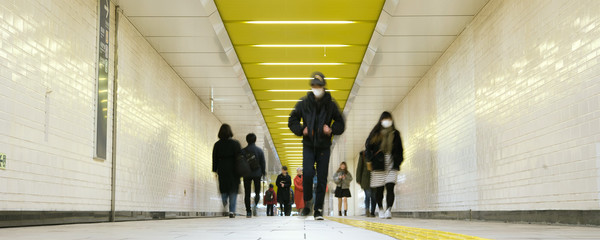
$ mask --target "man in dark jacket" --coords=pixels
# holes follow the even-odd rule
[[[256,215],[256,207],[259,201],[260,197],[261,190],[260,186],[261,182],[261,177],[265,175],[265,160],[263,151],[255,145],[256,140],[257,136],[253,133],[251,133],[246,136],[246,138],[248,145],[247,147],[243,149],[245,154],[252,153],[258,163],[259,167],[243,178],[245,194],[244,200],[247,214],[246,216],[249,218],[253,215],[257,216]],[[254,190],[255,194],[254,205],[251,210],[250,201],[252,181],[254,182]]]
[[[359,153],[359,160],[357,164],[356,175],[356,181],[361,187],[364,191],[365,195],[365,207],[366,211],[365,215],[368,217],[374,217],[375,215],[376,202],[375,195],[370,187],[371,173],[368,166],[368,162],[365,158],[365,152],[364,150]]]
[[[323,220],[323,205],[328,174],[331,140],[333,135],[339,135],[343,133],[345,127],[344,120],[335,101],[329,93],[325,91],[326,80],[323,74],[319,72],[312,73],[313,78],[310,82],[312,90],[297,103],[289,118],[288,126],[293,133],[298,136],[303,136],[303,166],[305,179],[312,179],[315,174],[315,162],[317,180],[316,195],[314,205],[314,216],[316,220]],[[310,214],[310,207],[313,206],[312,201],[312,195],[313,187],[311,181],[303,181],[305,207],[300,214],[306,216]]]
[[[276,182],[278,188],[277,191],[277,200],[280,204],[281,212],[287,216],[291,216],[291,205],[290,188],[292,184],[291,178],[287,171],[287,166],[282,166],[282,173],[277,177]]]

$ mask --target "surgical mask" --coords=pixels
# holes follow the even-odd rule
[[[381,124],[384,128],[388,128],[392,126],[392,120],[383,120],[382,119]]]
[[[312,91],[316,98],[319,98],[323,96],[324,92],[324,88],[312,88]]]

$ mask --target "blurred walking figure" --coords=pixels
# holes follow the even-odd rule
[[[277,177],[276,182],[278,188],[277,193],[278,198],[277,199],[280,204],[280,208],[282,213],[286,216],[290,216],[291,212],[290,193],[291,189],[290,188],[292,184],[291,178],[288,174],[287,170],[287,166],[282,166],[282,173]]]
[[[375,189],[376,198],[379,211],[379,217],[391,219],[391,211],[395,198],[394,189],[398,173],[401,164],[403,160],[403,150],[402,143],[399,131],[395,128],[392,116],[388,111],[381,113],[379,121],[372,130],[366,142],[366,157],[371,163],[372,168],[371,177],[371,187]],[[384,188],[387,193],[386,198],[387,206],[384,214],[383,207],[383,196]]]
[[[238,141],[232,139],[233,135],[231,128],[228,124],[223,124],[220,128],[218,135],[219,140],[214,145],[212,154],[213,164],[213,171],[218,175],[219,189],[221,194],[223,206],[226,212],[226,206],[229,202],[229,212],[228,214],[230,218],[234,218],[235,216],[237,196],[240,182],[240,177],[235,172],[235,161],[241,151],[241,147]]]
[[[345,162],[342,162],[333,177],[334,182],[336,183],[336,187],[334,195],[338,200],[338,215],[342,217],[342,202],[344,206],[343,216],[347,216],[347,211],[348,207],[347,198],[352,196],[351,195],[349,188],[352,181],[352,176],[348,170]]]
[[[365,213],[366,217],[375,217],[376,200],[375,195],[372,190],[370,185],[371,177],[371,170],[369,169],[368,162],[365,158],[365,152],[364,150],[360,152],[359,159],[357,166],[356,175],[356,182],[360,185],[364,192],[365,196],[365,202],[364,200],[365,208]]]
[[[265,175],[265,160],[263,151],[255,145],[256,139],[256,135],[253,133],[251,133],[246,136],[246,140],[249,146],[243,149],[243,153],[246,155],[246,159],[253,158],[249,160],[249,164],[252,171],[248,176],[243,177],[245,194],[244,199],[246,209],[247,217],[256,216],[256,207],[260,199],[261,187],[261,177]],[[251,195],[252,181],[254,184],[254,194],[255,192],[254,204],[251,209],[250,197],[251,199]]]
[[[304,195],[303,190],[303,170],[301,167],[297,168],[297,174],[295,178],[294,179],[294,188],[295,192],[294,197],[294,201],[296,205],[296,209],[300,212],[304,207],[304,203],[303,196]]]
[[[274,187],[273,184],[269,184],[269,189],[266,191],[263,199],[264,203],[267,207],[267,208],[266,212],[267,216],[274,216],[274,205],[278,204],[277,203],[277,196],[273,188]]]
[[[303,166],[304,176],[308,179],[312,179],[315,174],[315,163],[317,180],[316,195],[314,202],[314,218],[317,220],[323,220],[323,206],[327,182],[331,142],[333,135],[339,135],[343,133],[345,128],[344,120],[337,104],[329,92],[325,89],[326,81],[324,75],[320,72],[314,72],[311,76],[310,84],[312,89],[296,104],[288,120],[288,126],[293,133],[298,136],[303,136]],[[310,181],[303,181],[304,199],[305,206],[300,215],[305,216],[310,214],[312,203],[313,187]]]

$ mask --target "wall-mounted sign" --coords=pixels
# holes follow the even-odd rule
[[[6,155],[2,153],[0,153],[0,169],[5,169],[6,167]]]
[[[97,100],[96,107],[97,105],[96,126],[96,147],[95,158],[106,159],[107,151],[107,132],[108,98],[108,83],[109,61],[109,16],[110,8],[109,4],[110,0],[99,0],[99,22],[98,29],[99,33],[98,44],[98,55],[97,78]]]

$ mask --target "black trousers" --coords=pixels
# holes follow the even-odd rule
[[[254,188],[255,196],[254,200],[255,206],[257,205],[260,199],[261,186],[260,185],[260,177],[247,177],[249,178],[244,177],[243,182],[244,180],[244,189],[245,195],[244,199],[246,210],[246,212],[251,212],[250,200],[251,194],[251,185],[252,181],[254,181]]]
[[[395,198],[394,190],[395,184],[396,183],[386,183],[385,186],[375,188],[376,192],[376,199],[378,207],[382,209],[383,207],[382,202],[383,204],[383,196],[384,188],[387,193],[386,196],[387,208],[391,208],[393,205]]]
[[[317,183],[315,191],[316,192],[314,204],[314,209],[318,209],[322,210],[323,206],[326,188],[330,154],[330,148],[314,148],[305,146],[303,149],[303,184],[304,196],[303,196],[305,203],[311,200],[313,195],[313,179],[316,172],[317,179]],[[315,168],[315,163],[316,165],[316,171]]]
[[[289,203],[280,203],[280,210],[281,214],[280,215],[290,216],[291,214],[291,204]]]
[[[267,213],[266,211],[267,216],[274,216],[274,204],[267,204]]]

